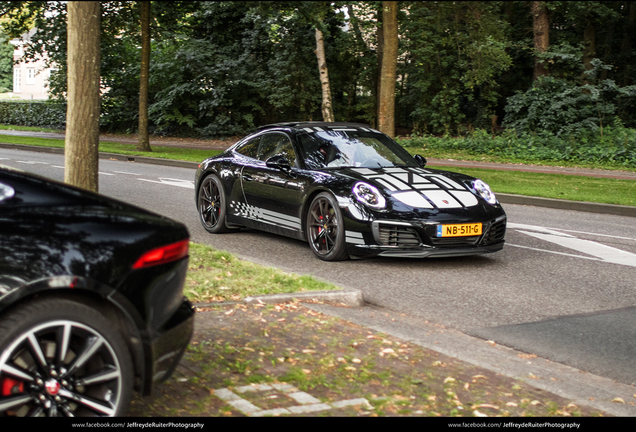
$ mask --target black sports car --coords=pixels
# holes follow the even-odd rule
[[[154,384],[170,377],[186,348],[193,332],[194,310],[182,294],[188,263],[189,232],[182,224],[129,205],[53,181],[14,170],[0,168],[0,416],[117,416],[125,413],[134,389],[149,395]]]
[[[461,174],[424,168],[426,160],[417,154],[414,158],[392,139],[366,125],[346,123],[303,122],[275,124],[263,127],[235,144],[222,154],[204,160],[195,174],[196,203],[202,225],[210,233],[220,233],[244,226],[268,231],[308,241],[314,253],[323,261],[374,256],[427,257],[457,256],[494,252],[503,249],[507,215],[488,186],[480,180]]]

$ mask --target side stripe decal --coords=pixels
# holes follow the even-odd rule
[[[230,207],[233,211],[235,215],[256,220],[257,221],[289,229],[298,230],[301,228],[301,223],[300,218],[286,215],[265,209],[260,208],[243,203],[239,203],[235,201],[230,201]]]

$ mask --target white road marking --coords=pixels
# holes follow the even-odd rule
[[[30,161],[15,161],[18,163],[33,165],[37,164],[48,165],[50,164],[46,162]]]
[[[194,185],[193,181],[177,179],[164,178],[160,178],[159,181],[147,179],[137,179],[140,180],[150,182],[175,186],[187,188],[194,189]]]
[[[138,176],[143,174],[134,173],[119,171],[112,171],[115,173],[131,175],[133,175]]]
[[[631,253],[595,242],[581,239],[566,233],[557,231],[556,229],[523,224],[509,223],[507,227],[518,230],[521,233],[546,241],[589,255],[596,257],[606,262],[636,267],[636,254]],[[527,249],[540,250],[542,249],[529,248]],[[510,246],[520,247],[524,246],[512,245]],[[583,258],[588,258],[575,255],[571,255]]]

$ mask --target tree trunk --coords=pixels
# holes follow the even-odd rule
[[[100,101],[100,28],[101,10],[99,2],[70,1],[68,5],[67,30],[68,96],[65,145],[65,182],[94,192],[98,192],[98,160]]]
[[[585,69],[588,70],[592,69],[591,61],[596,55],[596,31],[595,24],[592,18],[588,18],[586,26],[584,30],[584,41],[583,62]]]
[[[545,2],[541,1],[533,1],[531,4],[531,11],[533,19],[534,43],[535,52],[540,53],[546,52],[549,47],[549,20],[548,11]],[[535,80],[541,76],[547,76],[548,72],[543,62],[540,62],[535,53],[535,58],[533,80]]]
[[[148,100],[149,78],[150,48],[150,1],[139,1],[140,8],[141,26],[141,47],[140,84],[139,107],[139,125],[137,151],[152,152],[149,142],[148,125]]]
[[[384,48],[383,11],[383,5],[380,5],[377,17],[377,34],[376,38],[377,42],[377,67],[378,71],[375,86],[375,105],[376,123],[375,127],[379,128],[380,106],[381,83],[382,77],[382,67]]]
[[[636,30],[636,2],[632,1],[629,4],[630,9],[623,41],[621,47],[621,56],[629,56],[632,49],[632,41],[634,33]],[[627,86],[633,83],[633,65],[627,64],[623,67],[622,76],[622,80],[621,82],[622,86]]]
[[[382,132],[393,138],[395,135],[395,92],[397,65],[398,47],[397,1],[383,1],[383,34],[384,46],[382,59],[379,110],[378,129]]]
[[[331,94],[328,72],[325,53],[323,36],[321,31],[317,27],[315,32],[316,42],[316,52],[318,63],[319,73],[322,90],[322,111],[323,121],[328,122],[335,122],[334,118]]]

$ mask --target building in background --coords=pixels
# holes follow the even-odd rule
[[[33,62],[19,61],[24,55],[23,45],[29,42],[31,38],[37,29],[33,29],[19,38],[14,39],[10,42],[14,45],[14,62],[16,62],[13,69],[13,95],[22,98],[20,99],[37,100],[48,99],[48,82],[51,75],[52,68],[46,66],[44,61],[40,60]]]

